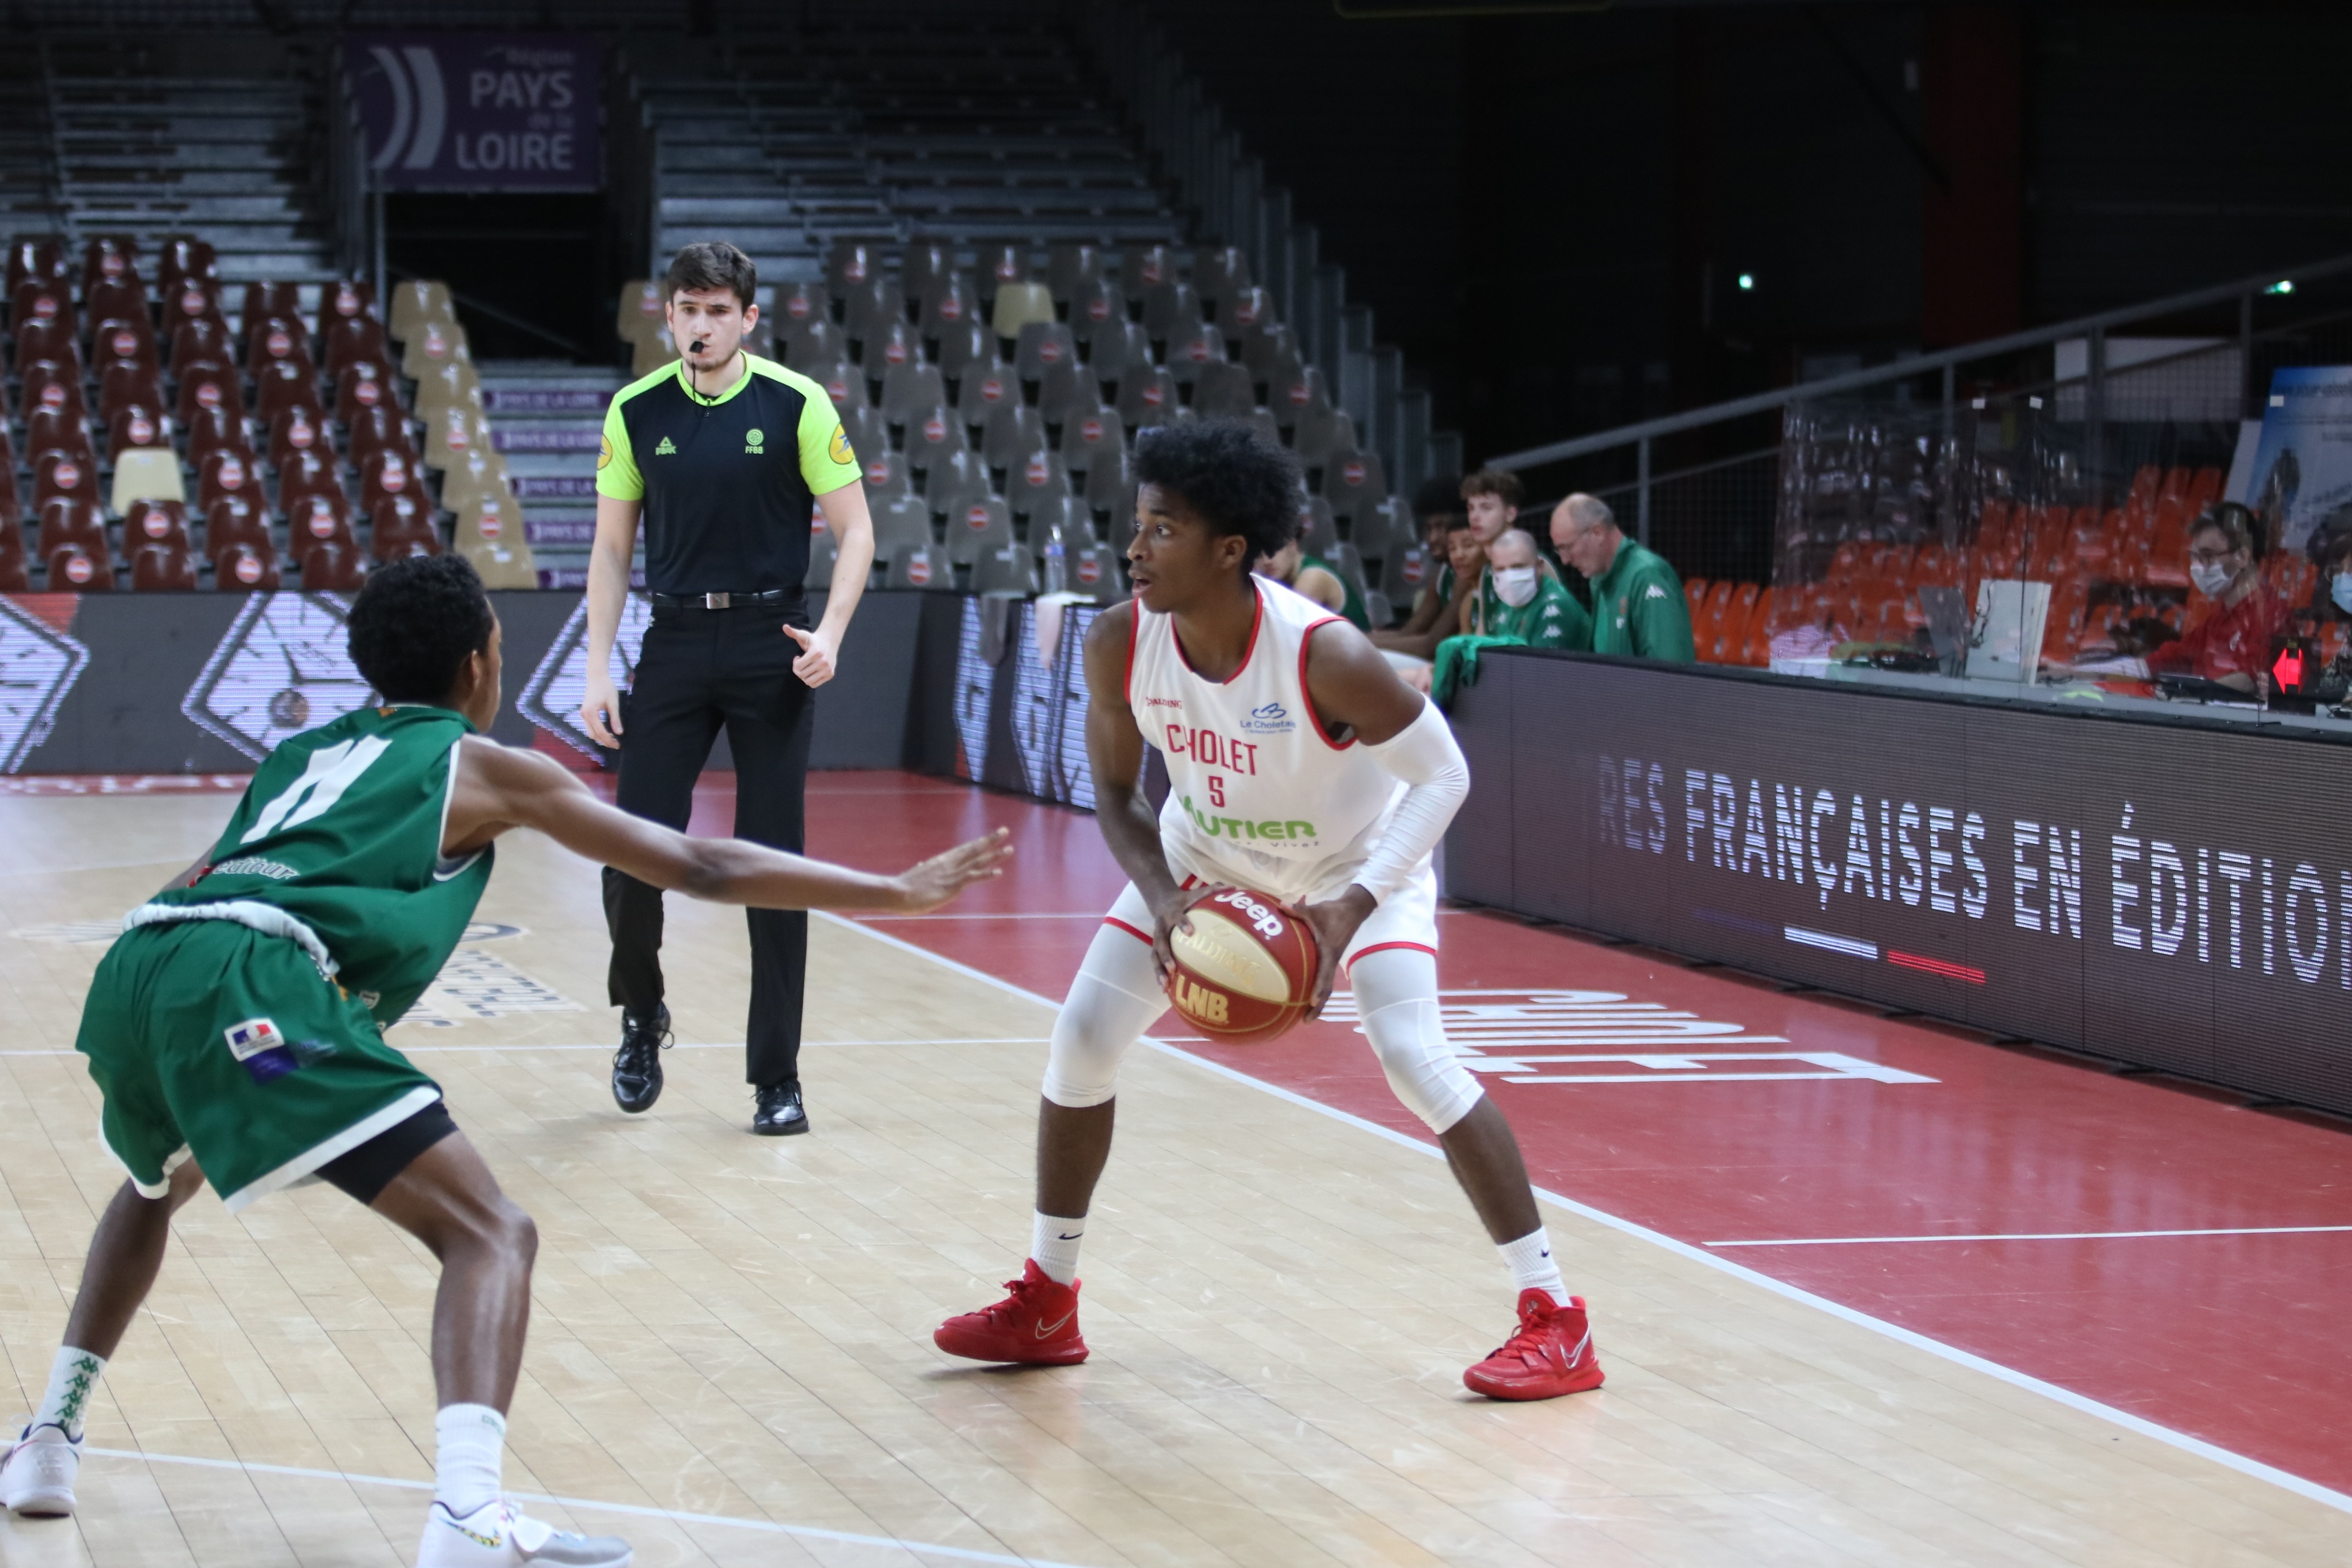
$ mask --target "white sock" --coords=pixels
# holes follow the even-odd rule
[[[467,1517],[500,1496],[503,1442],[508,1423],[493,1407],[477,1404],[455,1404],[439,1408],[436,1421],[436,1452],[435,1499],[458,1519]]]
[[[1030,1257],[1048,1277],[1066,1286],[1076,1283],[1077,1261],[1086,1223],[1085,1217],[1071,1218],[1054,1216],[1039,1212],[1034,1215]]]
[[[90,1352],[65,1345],[57,1352],[46,1392],[31,1426],[57,1425],[70,1440],[80,1440],[87,1410],[107,1362]]]
[[[1547,1229],[1541,1227],[1516,1240],[1499,1245],[1498,1249],[1507,1267],[1511,1270],[1517,1291],[1538,1288],[1549,1293],[1557,1305],[1566,1307],[1571,1300],[1552,1254]]]

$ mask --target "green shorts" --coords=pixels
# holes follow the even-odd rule
[[[206,919],[141,927],[117,940],[94,975],[76,1044],[103,1097],[102,1131],[107,1142],[143,1195],[162,1197],[171,1171],[191,1154],[232,1212],[301,1178],[439,1100],[440,1089],[385,1042],[368,1006],[328,978],[297,942],[225,920]]]

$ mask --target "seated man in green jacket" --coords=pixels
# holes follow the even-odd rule
[[[1695,661],[1694,637],[1688,608],[1678,575],[1663,558],[1621,532],[1608,506],[1591,494],[1570,494],[1553,510],[1549,534],[1562,559],[1590,580],[1593,601],[1589,651],[1678,662]]]
[[[1432,697],[1442,708],[1448,706],[1458,689],[1475,680],[1479,650],[1493,646],[1522,646],[1549,648],[1582,647],[1591,640],[1591,620],[1585,609],[1540,560],[1533,536],[1514,527],[1501,533],[1488,550],[1486,587],[1472,600],[1476,630],[1444,639],[1437,647],[1430,688]]]

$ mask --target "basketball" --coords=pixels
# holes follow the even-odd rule
[[[1272,896],[1244,889],[1228,888],[1202,893],[1188,907],[1191,932],[1180,925],[1170,935],[1176,963],[1169,980],[1169,993],[1178,1013],[1207,1038],[1227,1044],[1261,1044],[1280,1037],[1300,1020],[1312,1001],[1320,952],[1312,929],[1291,915]]]

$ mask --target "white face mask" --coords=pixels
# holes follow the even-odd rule
[[[2229,586],[2235,575],[2229,568],[2219,563],[2194,563],[2190,567],[2190,575],[2193,583],[2199,591],[2210,597],[2219,597]]]
[[[1536,596],[1538,586],[1538,572],[1533,566],[1519,566],[1497,569],[1494,575],[1496,591],[1503,603],[1511,607],[1524,607]]]
[[[2352,572],[2337,574],[2333,579],[2331,585],[2331,597],[2336,606],[2348,615],[2352,615]]]

